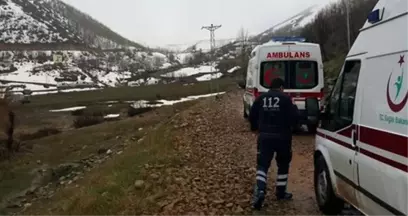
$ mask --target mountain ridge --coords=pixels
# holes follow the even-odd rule
[[[22,44],[71,44],[77,46],[83,46],[91,48],[108,49],[130,47],[145,49],[143,46],[126,38],[115,32],[105,25],[93,18],[89,15],[62,1],[58,0],[0,0],[0,17],[4,21],[0,21],[0,30],[3,32],[0,35],[0,44],[12,46]]]

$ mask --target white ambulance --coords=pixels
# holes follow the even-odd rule
[[[243,97],[244,109],[244,117],[247,118],[251,107],[254,101],[260,94],[268,91],[272,80],[277,77],[282,78],[285,82],[285,91],[295,102],[302,116],[300,124],[307,124],[309,131],[315,132],[317,125],[316,121],[308,121],[305,111],[305,99],[308,97],[316,97],[320,100],[323,96],[324,82],[322,57],[319,44],[310,43],[306,43],[304,38],[296,37],[275,37],[269,42],[255,47],[251,54],[247,70],[245,92]]]
[[[314,176],[316,199],[321,210],[326,214],[335,214],[340,212],[345,201],[367,215],[407,215],[408,201],[408,106],[408,0],[379,0],[360,32],[347,57],[333,89],[327,100],[325,113],[318,111],[317,99],[309,98],[306,102],[307,114],[321,119],[321,124],[317,131],[314,159],[315,171]]]

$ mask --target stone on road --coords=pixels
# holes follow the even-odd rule
[[[221,100],[209,99],[192,109],[181,114],[179,122],[174,122],[179,125],[189,122],[188,127],[181,128],[177,137],[176,145],[180,153],[184,158],[184,166],[179,169],[172,171],[171,176],[178,181],[169,187],[173,195],[168,197],[160,214],[200,214],[204,215],[239,214],[252,214],[250,203],[255,181],[256,165],[256,134],[250,132],[248,124],[243,117],[242,92],[225,94]],[[279,202],[273,197],[276,175],[276,164],[274,160],[268,175],[268,194],[262,214],[277,214],[316,215],[320,214],[316,205],[313,187],[313,160],[314,135],[296,136],[293,140],[293,156],[289,176],[288,190],[294,194],[293,201]]]

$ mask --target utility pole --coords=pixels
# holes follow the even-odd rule
[[[211,64],[210,69],[211,74],[210,77],[210,93],[212,93],[212,71],[213,73],[212,69],[214,65],[214,55],[213,57],[214,48],[216,47],[215,40],[215,30],[216,30],[222,27],[222,25],[215,25],[211,24],[210,26],[202,26],[201,30],[202,29],[205,29],[210,31],[210,60]],[[217,91],[219,90],[219,86],[217,84]]]
[[[348,0],[344,0],[346,5],[346,14],[347,18],[346,16],[347,24],[347,34],[348,46],[349,51],[351,47],[351,45],[350,24],[350,14],[349,10],[350,10],[349,6],[349,2]]]

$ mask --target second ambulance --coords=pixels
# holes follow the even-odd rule
[[[269,42],[258,46],[251,52],[251,56],[248,64],[245,91],[243,98],[244,108],[244,118],[248,117],[250,108],[255,99],[262,93],[268,91],[271,81],[275,78],[282,78],[285,82],[285,91],[295,102],[301,114],[302,118],[299,123],[307,125],[310,132],[315,132],[318,123],[307,118],[305,107],[305,99],[309,97],[317,97],[320,101],[323,97],[324,82],[322,57],[319,44],[310,43],[306,43],[304,38],[296,37],[275,37]]]

